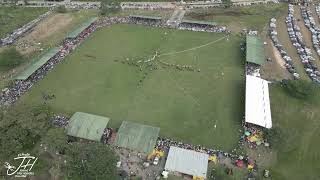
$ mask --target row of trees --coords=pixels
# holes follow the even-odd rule
[[[113,151],[109,146],[98,142],[84,143],[85,142],[80,143],[78,142],[68,143],[68,139],[64,128],[51,127],[51,122],[52,112],[49,106],[43,105],[29,107],[23,106],[0,109],[0,164],[2,164],[6,161],[10,161],[20,153],[29,153],[38,157],[41,158],[40,154],[41,150],[39,145],[40,143],[47,147],[47,152],[54,154],[58,153],[59,159],[63,159],[66,161],[59,161],[49,162],[48,166],[58,162],[58,170],[63,178],[70,179],[82,179],[86,180],[91,179],[117,179],[117,174],[116,167],[117,157]],[[45,169],[46,167],[41,167]]]

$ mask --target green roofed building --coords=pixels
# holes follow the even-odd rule
[[[257,36],[247,35],[246,38],[246,62],[248,62],[260,65],[264,64],[265,60],[264,49],[262,40]]]
[[[182,20],[181,24],[182,23],[195,24],[204,25],[208,25],[215,26],[218,24],[215,22],[202,21],[188,20]]]
[[[121,125],[117,134],[115,142],[115,145],[132,150],[134,150],[140,152],[151,153],[154,148],[156,144],[156,140],[157,140],[160,129],[160,128],[131,122],[125,121],[124,120]]]
[[[93,17],[85,21],[78,26],[72,31],[68,33],[67,38],[74,38],[76,37],[83,31],[87,28],[94,22],[98,19],[97,17]]]
[[[163,17],[154,16],[150,16],[136,15],[131,15],[128,17],[133,18],[147,19],[156,20],[161,20],[162,18]]]
[[[100,140],[107,125],[110,119],[106,117],[94,115],[86,113],[80,112],[76,112],[70,119],[69,123],[67,127],[67,135],[85,139],[86,139],[94,141],[100,141]]]
[[[16,80],[26,80],[28,78],[36,71],[42,66],[51,58],[55,55],[60,51],[60,48],[51,48],[51,49],[37,59],[33,61],[33,63],[28,66],[24,71],[15,77]]]

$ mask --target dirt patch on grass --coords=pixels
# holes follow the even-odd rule
[[[276,47],[272,44],[270,45],[272,45],[272,49],[273,51],[274,57],[276,61],[279,65],[281,68],[285,69],[285,62],[281,56],[280,52],[278,51]]]
[[[17,46],[20,51],[24,54],[28,54],[37,50],[41,50],[41,42],[45,40],[63,30],[69,27],[72,22],[73,18],[74,17],[70,14],[53,14],[47,18],[36,26],[33,30],[33,31],[28,34],[17,42]]]
[[[39,40],[44,39],[55,33],[61,29],[62,29],[70,24],[73,18],[70,14],[54,14],[48,18],[37,26],[35,28],[26,38],[37,39]]]

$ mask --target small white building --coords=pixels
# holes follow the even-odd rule
[[[205,153],[202,153],[172,146],[170,148],[165,166],[165,170],[171,172],[176,172],[192,176],[200,177],[206,179],[207,177],[207,172],[209,155]]]

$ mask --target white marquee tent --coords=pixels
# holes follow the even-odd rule
[[[165,170],[168,171],[177,172],[193,176],[201,177],[205,179],[206,179],[208,164],[209,155],[207,154],[185,149],[172,146],[170,148],[165,166]]]
[[[270,105],[268,83],[267,81],[257,77],[247,75],[246,78],[246,93],[245,114],[245,119],[246,123],[250,123],[261,126],[266,128],[270,128],[272,127],[272,123]]]

